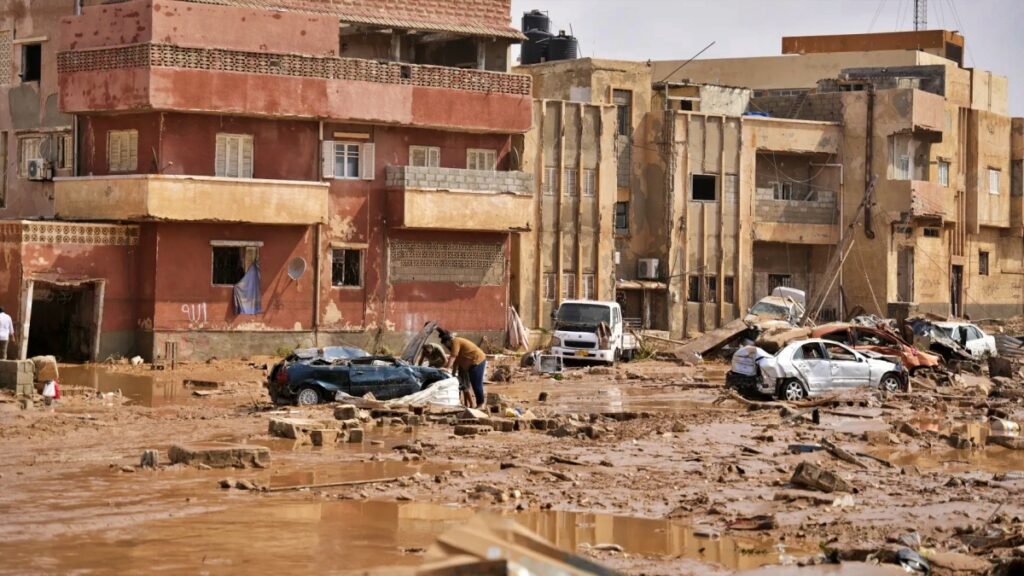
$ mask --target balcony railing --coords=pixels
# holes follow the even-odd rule
[[[527,96],[531,95],[532,77],[525,75],[470,69],[335,57],[313,57],[289,54],[272,54],[208,48],[195,48],[153,43],[107,48],[65,51],[58,55],[58,74],[138,68],[171,68],[245,73],[333,80],[352,80],[378,83]]]
[[[510,193],[526,195],[532,195],[534,191],[534,177],[530,173],[515,171],[488,171],[433,167],[399,166],[387,166],[386,171],[386,185],[390,188],[403,188],[425,190],[446,190],[450,191]]]

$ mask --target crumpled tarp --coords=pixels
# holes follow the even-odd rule
[[[459,395],[459,380],[453,376],[434,383],[427,388],[412,394],[383,402],[387,406],[417,406],[429,404],[443,406],[461,406]],[[341,392],[338,392],[335,397],[336,401],[349,403],[358,406],[362,404],[364,399]]]
[[[261,301],[259,261],[254,261],[250,266],[241,280],[233,287],[236,314],[243,315],[253,315],[262,313]]]

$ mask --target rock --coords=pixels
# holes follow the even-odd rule
[[[680,421],[673,422],[672,431],[674,433],[684,433],[688,431],[688,426],[684,423]]]
[[[573,424],[568,423],[562,425],[555,429],[548,431],[548,435],[558,438],[574,437],[581,433],[581,431],[579,427]]]
[[[270,464],[270,449],[264,446],[236,444],[221,442],[208,442],[194,445],[173,445],[169,450],[168,455],[171,462],[196,466],[204,464],[213,468],[221,468],[234,467],[243,468],[248,466],[265,467]]]
[[[916,428],[908,422],[901,422],[898,428],[899,432],[915,438],[919,438],[921,436],[921,432]]]
[[[359,428],[350,428],[347,432],[347,442],[352,443],[362,443],[364,438],[364,433],[363,429]]]
[[[252,481],[245,479],[240,479],[235,483],[234,487],[238,489],[251,491],[259,489]]]
[[[864,432],[862,436],[864,441],[870,444],[889,444],[890,440],[890,434],[888,430],[869,430]]]
[[[334,418],[338,420],[348,421],[357,419],[359,415],[359,411],[357,407],[353,405],[346,405],[348,404],[335,407],[334,412]]]
[[[120,471],[126,473],[132,473],[136,472],[136,469],[131,466],[125,465],[120,467]]]
[[[481,435],[489,433],[493,429],[489,426],[479,425],[471,425],[466,424],[462,425],[458,425],[454,427],[454,434],[457,436],[470,436]]]
[[[147,469],[154,469],[157,467],[159,460],[159,451],[150,449],[144,451],[140,460],[140,468]]]
[[[795,485],[817,490],[828,493],[835,492],[852,492],[853,488],[850,484],[834,473],[809,462],[801,462],[795,470],[790,482]]]
[[[225,478],[220,480],[218,484],[219,484],[220,488],[224,489],[228,489],[232,488],[235,484],[234,480],[230,478]]]
[[[269,419],[269,435],[285,438],[300,440],[308,440],[310,432],[316,430],[322,430],[329,427],[320,422],[312,419],[290,418],[284,418],[277,417]]]
[[[314,430],[310,432],[310,438],[314,446],[328,446],[336,443],[338,439],[339,431],[331,429],[323,429],[319,430]]]

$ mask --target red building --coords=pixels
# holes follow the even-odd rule
[[[236,356],[299,346],[344,343],[395,349],[427,320],[498,343],[505,339],[512,235],[529,227],[534,177],[521,171],[514,138],[531,128],[531,78],[508,73],[509,45],[522,37],[510,24],[510,0],[313,1],[309,0],[143,0],[85,6],[79,14],[64,17],[42,51],[43,67],[55,66],[60,113],[73,118],[69,137],[42,132],[42,144],[17,155],[18,168],[38,154],[42,179],[22,178],[17,188],[6,188],[8,222],[0,224],[0,244],[6,263],[2,301],[28,335],[22,353],[49,352],[71,359],[101,359],[111,354],[161,356],[168,341],[176,342],[179,359]],[[259,312],[244,315],[235,300],[236,286],[258,261]],[[18,196],[32,194],[33,181],[46,188],[51,199],[41,208]]]

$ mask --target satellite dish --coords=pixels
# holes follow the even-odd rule
[[[298,280],[305,272],[307,267],[307,263],[302,257],[296,257],[289,261],[287,271],[287,275],[294,281]]]

